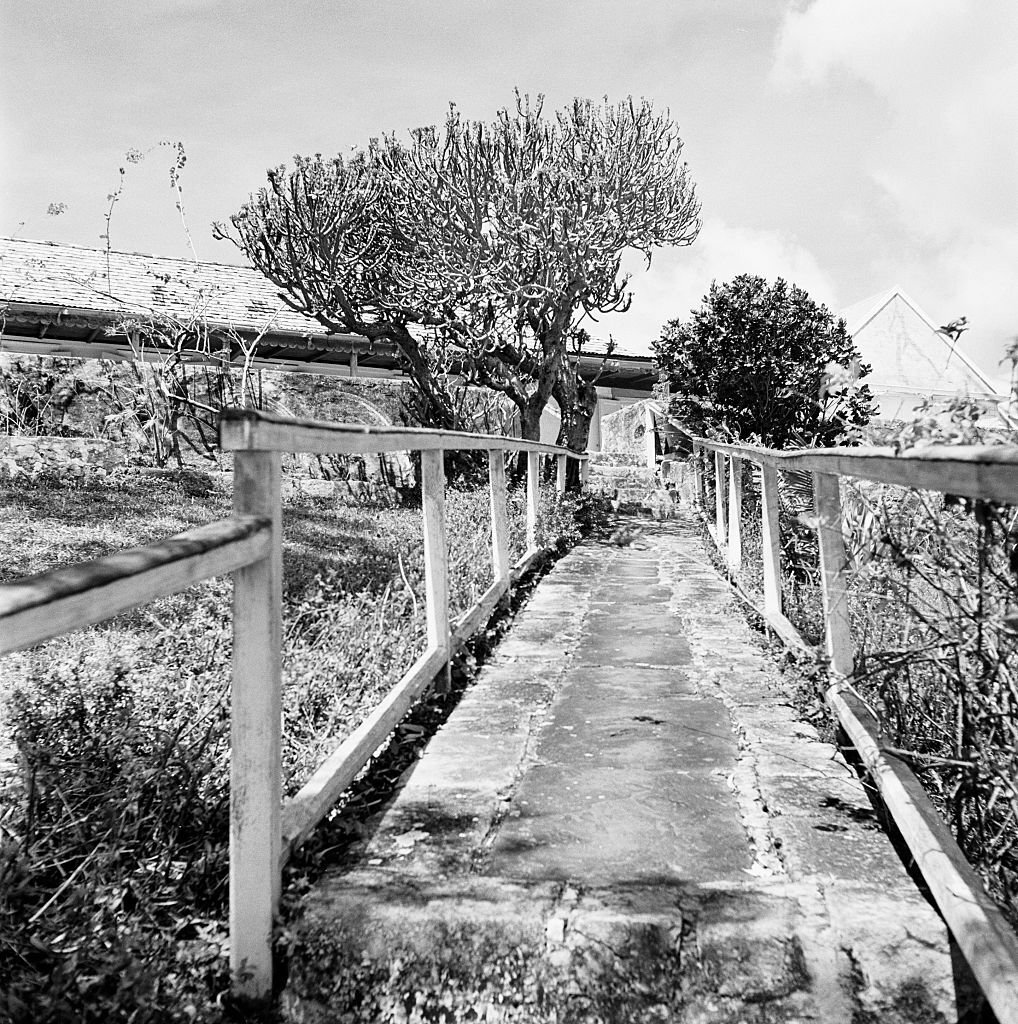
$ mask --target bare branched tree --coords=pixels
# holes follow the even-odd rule
[[[445,349],[432,331],[411,331],[411,326],[438,328],[443,320],[409,298],[403,284],[408,260],[418,258],[416,248],[398,235],[391,214],[390,175],[379,159],[377,145],[367,151],[350,158],[296,157],[291,172],[281,166],[268,173],[268,183],[231,219],[235,234],[220,224],[215,226],[216,236],[230,239],[242,249],[254,266],[279,287],[281,298],[292,308],[314,318],[330,331],[356,333],[375,341],[386,340],[398,346],[404,368],[420,392],[423,414],[434,427],[455,428],[454,402],[444,378]]]
[[[330,327],[394,341],[435,425],[456,425],[445,373],[506,395],[517,408],[524,438],[538,438],[540,417],[561,373],[576,370],[566,354],[571,334],[586,317],[628,309],[631,297],[621,263],[624,251],[636,248],[649,260],[655,246],[691,244],[699,228],[699,210],[674,121],[645,101],[598,105],[582,99],[548,119],[540,99],[534,104],[517,94],[515,108],[501,110],[492,123],[464,121],[453,107],[443,127],[412,131],[409,145],[388,137],[349,161],[297,157],[293,171],[271,171],[268,184],[233,217],[234,240],[258,268],[281,288],[290,304]],[[570,443],[584,447],[590,412]]]

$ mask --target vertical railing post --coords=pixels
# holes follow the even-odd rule
[[[580,460],[580,467],[579,471],[581,486],[585,486],[588,484],[590,472],[590,465],[589,452],[588,457]]]
[[[763,588],[764,611],[768,614],[782,614],[782,603],[780,557],[779,500],[778,490],[777,469],[773,464],[765,462],[761,464],[761,497]]]
[[[537,549],[537,529],[539,510],[539,474],[540,468],[539,453],[535,451],[527,451],[527,500],[526,533],[527,548],[528,552]]]
[[[705,496],[704,480],[703,453],[703,449],[697,442],[693,442],[693,453],[692,458],[694,477],[694,503],[698,509],[703,509]]]
[[[442,450],[426,450],[421,452],[422,468],[422,498],[428,650],[448,652],[450,647],[449,628],[448,560],[445,515],[445,487],[444,454]]]
[[[727,544],[726,515],[726,475],[725,454],[720,451],[715,451],[714,455],[715,467],[715,495],[716,531],[715,542],[719,552],[723,551]]]
[[[742,507],[742,460],[732,455],[729,460],[728,495],[728,540],[727,561],[731,573],[740,573],[742,566],[742,550],[741,529]]]
[[[567,456],[564,454],[559,454],[556,458],[556,492],[560,495],[565,493],[566,488]]]
[[[854,661],[854,646],[851,633],[847,585],[847,563],[842,526],[839,477],[833,474],[813,473],[814,505],[817,522],[827,654],[834,672],[844,675],[851,674]]]
[[[257,515],[271,519],[271,548],[267,557],[234,572],[231,720],[230,859],[230,933],[231,969],[235,991],[252,998],[265,999],[272,990],[272,926],[280,892],[281,718],[281,616],[280,453],[239,450],[234,455],[234,513],[240,516]]]
[[[510,576],[509,545],[509,536],[507,514],[507,487],[504,454],[501,449],[488,450],[489,467],[492,562],[494,581],[508,583]]]

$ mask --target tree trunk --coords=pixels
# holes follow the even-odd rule
[[[540,441],[541,429],[541,419],[542,409],[528,405],[520,410],[520,417],[521,437],[525,440]]]
[[[596,386],[582,378],[574,366],[569,365],[560,373],[553,390],[553,396],[559,406],[561,419],[557,443],[576,452],[585,452],[589,442],[589,428],[598,404]],[[579,490],[581,486],[579,463],[575,460],[568,460],[566,484],[567,490]]]
[[[367,325],[362,328],[364,335],[374,340],[382,338],[390,340],[398,346],[405,369],[416,389],[419,404],[415,412],[424,427],[451,430],[460,429],[451,397],[440,378],[438,369],[431,364],[418,341],[403,324],[384,323],[375,325]]]

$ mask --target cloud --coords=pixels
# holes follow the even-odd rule
[[[624,268],[632,274],[633,303],[628,313],[603,317],[599,323],[587,325],[593,337],[606,340],[611,333],[624,351],[646,352],[669,320],[687,318],[691,310],[700,306],[713,281],[724,282],[744,273],[755,274],[772,281],[780,277],[803,288],[816,300],[837,311],[838,298],[832,279],[821,267],[815,256],[794,238],[784,232],[733,227],[716,218],[706,218],[699,236],[691,247],[658,251],[649,272],[639,256],[627,261]]]
[[[858,141],[865,170],[891,200],[890,209],[907,235],[908,251],[897,252],[889,279],[910,287],[907,269],[937,301],[969,316],[975,328],[994,334],[1018,330],[1018,304],[1011,301],[1018,220],[1015,186],[1018,176],[1018,67],[1014,46],[1018,33],[1018,5],[1012,0],[818,0],[788,9],[779,34],[772,79],[784,89],[839,88],[848,79],[864,83],[886,104],[887,127],[880,136]]]
[[[868,150],[871,176],[896,200],[902,217],[916,232],[940,241],[974,225],[998,226],[1002,217],[1018,225],[1018,205],[1014,201],[1014,183],[1018,175],[1018,66],[1013,45],[1018,36],[1018,4],[1008,0],[817,0],[808,8],[788,11],[779,35],[773,77],[782,86],[835,84],[840,73],[864,82],[887,103],[889,128]]]

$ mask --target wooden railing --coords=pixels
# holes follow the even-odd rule
[[[567,457],[579,458],[583,477],[587,458],[550,445],[489,435],[302,421],[245,411],[223,412],[220,424],[221,446],[235,456],[233,517],[161,541],[0,586],[0,654],[26,648],[224,573],[234,573],[231,725],[230,931],[231,967],[238,992],[261,999],[272,990],[272,921],[278,905],[282,867],[427,687],[445,670],[453,653],[489,618],[512,584],[542,554],[537,545],[540,457],[547,454],[557,459],[556,489],[565,491]],[[323,762],[293,799],[281,805],[281,617],[282,611],[281,452],[371,453],[419,450],[421,461],[427,631],[427,649],[361,725]],[[493,583],[472,608],[454,622],[450,621],[443,451],[485,450],[489,465]],[[514,564],[510,561],[505,452],[527,452],[526,553]]]
[[[778,473],[793,470],[812,473],[827,654],[833,681],[826,694],[827,702],[868,770],[926,882],[945,921],[999,1021],[1018,1021],[1018,940],[992,900],[910,768],[881,743],[879,723],[850,685],[856,653],[849,612],[849,569],[844,538],[840,480],[841,476],[1018,505],[1018,446],[970,446],[932,447],[897,455],[885,448],[842,448],[783,451],[693,439],[694,499],[707,520],[708,530],[734,578],[743,567],[742,518],[743,462],[757,465],[760,475],[763,600],[755,609],[783,640],[798,647],[808,646],[783,612],[778,487]],[[707,510],[705,479],[713,463],[715,501]]]

